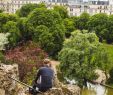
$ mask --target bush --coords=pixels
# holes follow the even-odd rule
[[[17,26],[17,23],[12,21],[8,21],[3,27],[3,32],[6,33],[10,33],[10,36],[8,36],[9,45],[10,47],[15,46],[16,46],[16,45],[19,40],[21,36],[19,29]]]
[[[28,42],[28,43],[21,45],[11,50],[5,52],[7,53],[5,55],[6,61],[9,65],[9,63],[11,64],[15,63],[19,64],[19,76],[21,81],[26,80],[27,75],[30,75],[28,74],[30,71],[31,73],[34,67],[38,68],[41,64],[43,59],[44,59],[48,56],[44,51],[39,48],[37,44],[32,42]]]
[[[4,60],[4,55],[1,51],[0,53],[0,61],[3,62]]]

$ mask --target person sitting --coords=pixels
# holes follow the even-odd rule
[[[38,72],[36,78],[34,82],[33,88],[35,89],[39,88],[37,89],[41,92],[45,92],[51,88],[52,88],[53,84],[54,71],[51,69],[51,63],[49,59],[45,59],[43,63],[43,66],[41,68],[40,67]],[[36,95],[36,93],[35,93],[32,91],[30,91],[34,93],[33,95]]]

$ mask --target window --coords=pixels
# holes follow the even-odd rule
[[[55,0],[52,0],[52,2],[55,2]]]
[[[70,8],[70,11],[73,11],[73,8]]]

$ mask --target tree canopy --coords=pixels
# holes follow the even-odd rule
[[[96,79],[96,75],[95,72],[94,72],[97,67],[100,67],[101,69],[102,64],[102,60],[106,58],[102,57],[102,55],[106,53],[107,52],[102,51],[101,44],[99,42],[98,38],[95,33],[89,33],[85,30],[81,31],[77,30],[77,31],[72,32],[72,34],[70,38],[65,40],[63,48],[60,52],[59,55],[59,59],[61,63],[60,65],[60,69],[64,76],[64,77],[68,77],[68,78],[77,80],[78,81],[83,78],[84,80],[84,78],[89,79]],[[107,60],[106,65],[108,61],[109,60]],[[101,54],[100,53],[101,51]],[[101,59],[100,57],[101,56]]]
[[[64,6],[54,6],[54,10],[59,13],[62,19],[68,18],[69,17],[67,8]]]
[[[23,17],[27,17],[30,13],[31,12],[35,9],[38,8],[42,8],[40,7],[46,8],[45,4],[41,3],[42,4],[26,4],[22,6],[19,10],[16,11],[18,12],[16,12],[18,16]]]
[[[104,39],[106,34],[108,30],[107,31],[108,18],[107,14],[101,13],[100,14],[96,14],[91,17],[88,23],[89,27],[89,30],[94,31],[95,31],[98,37],[102,37]]]

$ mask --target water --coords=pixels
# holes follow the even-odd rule
[[[88,88],[84,88],[82,91],[82,95],[113,95],[113,89],[107,88],[98,84],[99,85],[95,85],[88,83],[87,82]]]

